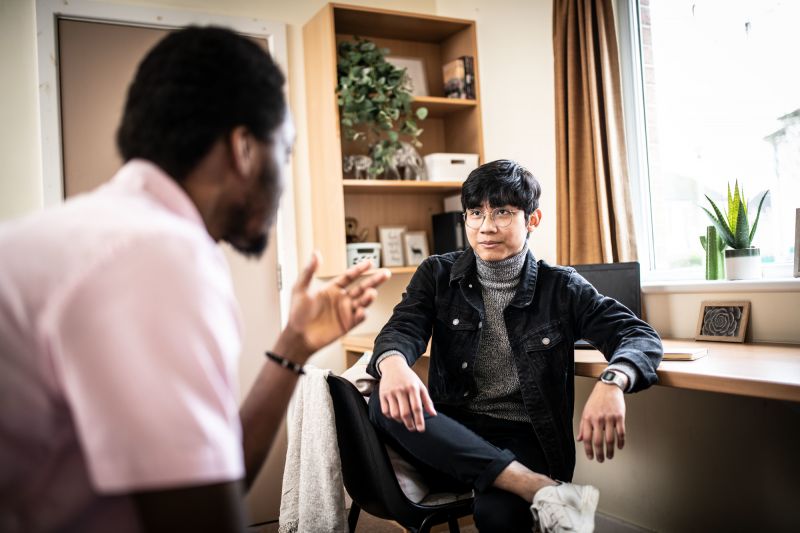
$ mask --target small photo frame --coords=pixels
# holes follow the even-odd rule
[[[750,311],[750,301],[702,301],[695,339],[700,340],[732,342],[744,342]]]
[[[381,245],[382,255],[382,263],[384,267],[405,266],[404,254],[403,235],[406,231],[406,226],[378,226],[379,241]]]
[[[414,96],[427,96],[429,95],[425,70],[422,58],[391,56],[387,56],[385,60],[398,68],[402,69],[406,69],[408,79],[409,91]]]
[[[794,269],[793,276],[800,279],[800,208],[796,208],[796,213],[795,237],[794,252]]]
[[[429,255],[426,231],[411,231],[403,234],[403,238],[406,263],[409,266],[415,266],[421,264]]]

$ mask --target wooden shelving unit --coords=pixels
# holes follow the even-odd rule
[[[478,154],[483,163],[483,146],[476,33],[474,21],[338,4],[327,4],[303,27],[310,162],[312,181],[312,222],[314,247],[322,252],[325,260],[319,272],[320,277],[334,276],[346,267],[345,217],[356,217],[360,228],[368,228],[368,240],[377,241],[377,227],[383,225],[404,225],[410,230],[425,230],[432,246],[431,215],[442,212],[444,197],[460,193],[461,182],[442,182],[344,179],[342,169],[342,155],[364,152],[363,147],[342,141],[336,95],[336,47],[338,42],[359,36],[370,39],[379,46],[390,49],[390,56],[422,59],[426,76],[429,96],[415,97],[413,107],[425,106],[430,112],[421,125],[424,131],[420,138],[422,155],[442,152]],[[474,57],[476,96],[474,100],[445,98],[443,94],[442,65],[465,54]],[[394,273],[412,273],[416,267],[392,268]]]

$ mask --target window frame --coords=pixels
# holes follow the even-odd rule
[[[614,0],[614,7],[619,56],[627,161],[637,245],[643,281],[647,282],[704,280],[704,266],[678,269],[655,269],[656,259],[649,166],[648,162],[646,110],[642,80],[642,62],[640,26],[638,0]],[[793,279],[792,262],[769,264],[762,263],[763,279]]]

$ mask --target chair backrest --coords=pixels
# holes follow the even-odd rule
[[[341,458],[343,481],[348,493],[359,506],[372,515],[381,518],[394,520],[402,524],[419,524],[429,512],[406,498],[399,485],[384,445],[374,427],[370,421],[366,402],[354,385],[342,377],[331,375],[327,379],[334,409],[338,444]]]

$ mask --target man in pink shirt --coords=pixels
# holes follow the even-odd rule
[[[273,348],[241,410],[237,407],[236,371],[241,342],[241,323],[228,268],[217,242],[227,241],[243,254],[258,256],[264,251],[282,190],[294,135],[283,92],[284,77],[268,55],[247,39],[220,28],[191,28],[168,35],[143,60],[131,85],[117,139],[125,164],[109,183],[62,206],[0,226],[0,532],[71,531],[243,531],[242,496],[266,457],[304,362],[313,353],[358,324],[388,273],[382,272],[352,284],[369,266],[358,266],[318,290],[309,287],[318,262],[314,256],[295,286],[288,324]]]

